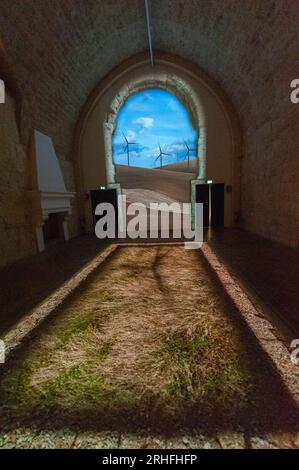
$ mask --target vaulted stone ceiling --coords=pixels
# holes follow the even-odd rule
[[[73,129],[80,109],[89,94],[101,78],[115,66],[132,55],[148,48],[143,0],[1,0],[1,36],[5,51],[23,98],[23,116],[30,117],[31,125],[42,128],[55,138],[64,129],[65,139],[63,144],[57,139],[65,156],[69,153]],[[299,2],[295,0],[220,0],[151,0],[154,48],[179,55],[196,63],[220,83],[235,104],[247,133],[263,124],[272,113],[272,119],[278,117],[283,112],[288,114],[298,112],[289,103],[289,83],[298,73]]]

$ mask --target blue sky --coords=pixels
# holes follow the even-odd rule
[[[130,146],[130,165],[133,166],[152,168],[159,165],[159,161],[154,162],[159,153],[159,143],[164,152],[171,155],[164,158],[163,164],[173,163],[179,161],[184,160],[186,153],[185,140],[191,149],[196,149],[197,132],[193,129],[187,110],[185,108],[175,96],[167,91],[159,89],[149,89],[130,96],[118,114],[116,131],[113,138],[113,151],[115,164],[127,164],[127,156],[124,152],[125,143],[123,133],[131,143],[136,141],[137,145]],[[190,152],[190,158],[195,158],[195,152]]]

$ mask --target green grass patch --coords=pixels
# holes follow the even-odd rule
[[[108,339],[100,349],[98,355],[97,353],[97,358],[101,361],[105,360],[109,354],[113,346],[117,340],[118,335],[115,334]]]
[[[84,332],[95,325],[95,320],[90,318],[84,318],[86,319],[81,319],[74,322],[70,322],[62,332],[61,335],[61,341],[65,343],[69,341],[72,336],[77,335]]]
[[[34,337],[19,350],[0,379],[0,395],[5,413],[21,421],[25,417],[28,422],[38,417],[56,420],[63,425],[81,420],[82,427],[89,429],[91,424],[119,430],[121,421],[126,426],[136,423],[142,427],[150,425],[172,429],[174,423],[197,425],[208,420],[229,421],[248,408],[258,394],[254,386],[263,386],[265,368],[260,366],[261,374],[257,375],[258,363],[255,359],[253,346],[247,347],[247,337],[239,335],[229,306],[221,299],[204,267],[182,248],[130,248],[122,249],[114,258],[59,309],[40,330],[40,334]]]
[[[23,397],[27,396],[30,380],[32,373],[32,369],[27,365],[16,368],[14,368],[8,376],[7,375],[1,385],[1,401],[7,405],[12,405],[17,403],[23,400]]]
[[[208,350],[210,345],[210,333],[208,328],[206,328],[202,331],[198,331],[194,333],[192,337],[188,337],[187,332],[176,333],[166,340],[165,348],[164,353],[171,355],[172,359],[177,361],[179,363],[191,363]]]

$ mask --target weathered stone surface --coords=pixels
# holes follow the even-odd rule
[[[6,103],[0,105],[0,266],[29,255],[35,253],[35,243],[34,236],[30,222],[30,216],[25,191],[27,181],[26,178],[26,154],[20,143],[17,125],[15,117],[15,107],[14,100],[8,95],[6,95]]]
[[[33,429],[18,428],[12,431],[5,433],[0,433],[0,448],[4,449],[8,449],[19,448],[26,449],[31,448],[38,434],[38,431]]]
[[[258,437],[253,437],[251,438],[250,439],[250,447],[253,449],[272,449],[279,448],[277,447],[266,440],[262,438]]]
[[[30,448],[35,449],[66,449],[71,448],[75,440],[76,435],[73,431],[65,430],[63,431],[42,431],[36,435],[32,441]]]
[[[106,433],[88,432],[86,433],[80,433],[77,437],[74,443],[73,448],[80,449],[113,449],[118,448],[119,442],[119,433]]]
[[[225,432],[217,436],[217,439],[203,435],[196,436],[192,435],[181,436],[170,438],[166,438],[162,436],[147,436],[143,434],[137,434],[126,433],[120,434],[116,432],[77,432],[66,429],[53,431],[22,428],[20,427],[13,431],[3,432],[0,435],[0,448],[5,449],[11,449],[15,448],[26,449],[65,449],[69,448],[82,449],[114,449],[118,448],[123,449],[242,449],[246,448],[245,439],[243,433]],[[299,448],[299,435],[290,433],[273,433],[262,436],[253,436],[248,439],[249,447],[253,449],[278,449]]]
[[[170,438],[167,441],[167,449],[175,448],[180,449],[193,449],[200,448],[202,445],[202,440],[195,436],[191,436],[185,435],[187,436],[182,436]]]
[[[206,439],[208,440],[204,443],[202,448],[205,449],[221,449],[221,447],[219,443],[214,439]]]
[[[298,448],[299,446],[299,436],[295,434],[289,433],[279,433],[277,434],[273,433],[266,436],[266,440],[273,445],[279,448]]]
[[[298,448],[299,450],[299,433],[295,433],[297,434],[295,435],[293,440],[295,448]]]
[[[144,448],[145,446],[145,438],[142,438],[142,437],[135,434],[126,433],[121,435],[119,443],[119,447],[122,449],[137,449]]]
[[[217,436],[221,446],[224,449],[244,449],[246,446],[244,435],[240,433],[226,432],[228,433],[222,433]]]
[[[166,439],[162,436],[158,436],[154,437],[148,437],[144,440],[143,444],[143,448],[145,448],[152,449],[150,448],[157,449],[163,449],[167,447],[167,443]]]

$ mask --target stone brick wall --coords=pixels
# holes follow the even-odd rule
[[[15,104],[13,99],[6,93],[6,103],[0,105],[0,266],[4,265],[31,254],[35,253],[35,239],[31,224],[30,207],[28,203],[26,190],[27,182],[27,166],[26,155],[20,142],[18,130],[15,117]]]
[[[20,140],[19,130],[17,124],[16,113],[16,104],[14,98],[7,93],[5,103],[0,105],[0,267],[13,262],[19,259],[33,254],[37,251],[34,216],[36,211],[34,206],[36,202],[31,191],[29,168],[29,156]],[[67,188],[71,191],[75,191],[73,163],[60,157],[60,162]],[[70,237],[78,235],[78,218],[76,200],[73,204],[73,213],[69,220]]]
[[[289,116],[289,125],[287,126],[280,119],[280,124],[274,119],[270,120],[255,131],[256,141],[248,134],[248,148],[244,158],[242,172],[242,209],[244,221],[244,227],[267,238],[270,238],[294,247],[299,247],[299,157],[298,153],[299,143],[299,127],[298,117],[293,120],[287,112],[287,107],[296,105],[286,104],[284,116]]]

